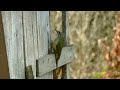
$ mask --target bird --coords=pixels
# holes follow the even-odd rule
[[[56,60],[58,60],[60,57],[62,49],[64,46],[64,36],[62,32],[56,30],[58,36],[57,37],[52,43],[52,47],[55,54]],[[58,62],[59,61],[57,61],[57,62]]]
[[[61,32],[56,30],[58,36],[57,37],[52,43],[53,53],[54,51],[56,61],[56,65],[58,65],[58,61],[60,57],[62,49],[63,48],[65,44],[64,43],[64,34]],[[56,79],[61,79],[62,77],[62,67],[60,67],[56,69],[53,71],[53,78]]]

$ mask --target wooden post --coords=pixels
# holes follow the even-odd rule
[[[51,52],[49,51],[48,53],[48,47],[50,49],[50,45],[49,47],[50,41],[50,32],[49,17],[49,11],[37,11],[37,29],[38,43],[38,58],[44,57],[43,56],[48,54],[49,53]],[[45,74],[38,77],[36,78],[39,79],[53,79],[53,71],[49,72]],[[42,64],[39,68],[39,69],[42,68]],[[39,64],[42,62],[38,61]],[[47,66],[46,64],[46,68],[49,68]]]
[[[62,11],[62,31],[64,35],[65,43],[64,41],[65,45],[65,46],[69,45],[69,31],[68,26],[69,28],[68,16],[68,12],[64,11]],[[67,70],[65,71],[66,73],[64,77],[64,79],[70,79],[70,69],[69,71],[70,67],[70,64],[66,64],[68,65],[64,65],[63,68]]]
[[[25,58],[25,63],[27,68],[29,65],[32,65],[33,73],[35,79],[36,77],[36,59],[38,58],[38,54],[36,48],[37,50],[37,38],[36,23],[36,13],[37,15],[36,11],[23,11],[23,24],[24,30],[23,28],[24,32],[24,39],[23,37],[24,41],[24,48],[25,46],[24,50],[25,56],[24,54]],[[27,73],[26,70],[25,72]]]
[[[22,11],[2,11],[2,17],[4,30],[5,40],[7,54],[8,62],[9,69],[10,79],[25,79],[25,70],[24,55],[24,51],[23,36],[23,18]]]
[[[8,64],[7,57],[6,48],[4,34],[3,25],[1,11],[0,13],[0,79],[9,79],[9,73]]]

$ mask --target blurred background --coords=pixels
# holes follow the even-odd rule
[[[71,79],[86,79],[99,78],[99,73],[103,72],[107,69],[107,65],[105,61],[104,54],[104,49],[102,46],[101,41],[106,43],[106,44],[111,46],[112,44],[112,37],[113,37],[115,33],[114,34],[113,28],[116,24],[116,17],[117,11],[69,11],[69,21],[70,39],[70,43],[75,45],[75,59],[71,64],[70,73],[71,71]],[[61,31],[62,27],[62,15],[61,11],[52,11],[50,12],[51,28],[51,32],[54,32],[55,29]]]

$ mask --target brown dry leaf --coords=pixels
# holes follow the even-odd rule
[[[109,54],[108,52],[105,57],[105,58],[108,62],[109,68],[111,68],[111,70],[109,71],[107,71],[107,73],[104,78],[108,78],[106,79],[110,78],[114,78],[119,79],[120,78],[120,74],[119,76],[118,71],[120,67],[120,13],[117,17],[118,22],[117,23],[116,27],[113,28],[114,31],[116,31],[115,35],[112,40],[114,44],[114,48],[110,51],[110,55]],[[110,62],[110,56],[112,57],[112,59]]]
[[[117,56],[117,61],[120,62],[120,56]]]
[[[106,74],[105,78],[106,78],[110,77],[110,74]]]
[[[112,62],[111,66],[114,67],[115,67],[115,64],[117,63]]]
[[[115,78],[118,79],[120,79],[120,77]]]
[[[62,77],[62,68],[59,68],[59,69],[57,73],[57,79],[61,79]]]
[[[114,60],[112,64],[112,67],[116,69],[118,64],[117,61],[118,60]]]
[[[116,38],[119,40],[120,40],[120,36],[118,34]]]
[[[110,53],[111,53],[111,56],[116,57],[117,55],[116,51],[115,50],[114,48]]]
[[[109,52],[105,55],[105,59],[108,61],[111,61],[112,59]]]
[[[120,68],[120,62],[118,60],[117,63],[116,68]]]

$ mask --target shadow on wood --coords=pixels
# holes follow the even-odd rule
[[[9,79],[9,73],[8,64],[6,51],[6,47],[5,42],[4,33],[2,21],[1,11],[0,13],[0,79]]]

